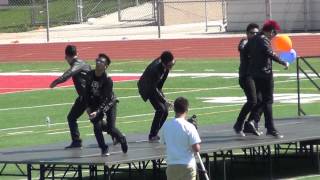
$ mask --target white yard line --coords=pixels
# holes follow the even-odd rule
[[[238,77],[238,73],[175,73],[173,72],[169,74],[169,77],[196,77],[200,76],[213,77]],[[0,76],[18,76],[22,75],[31,76],[60,76],[64,73],[60,72],[48,72],[44,73],[38,72],[32,72],[34,73],[27,72],[21,73],[23,72],[7,72],[5,73],[0,73]],[[108,75],[113,76],[128,77],[126,76],[132,77],[141,76],[142,73],[111,73]],[[296,77],[296,73],[274,73],[273,77]],[[317,75],[313,73],[309,74],[310,77],[316,77]],[[305,77],[302,73],[300,77]]]
[[[0,93],[0,95],[11,94],[26,92],[40,91],[47,90],[52,90],[52,88],[23,88],[26,89],[30,89],[28,90],[23,90],[19,91],[9,92]],[[62,90],[66,90],[64,89],[72,87],[75,85],[65,85],[67,86],[61,86],[53,88],[55,89]],[[4,88],[2,89],[6,89],[8,88]],[[14,89],[16,88],[11,88]]]
[[[9,135],[17,135],[24,134],[31,133],[34,131],[21,131],[17,132],[7,133]]]
[[[170,72],[169,77],[188,77],[195,78],[214,77],[234,78],[238,77],[238,73],[171,73]],[[26,75],[41,76],[45,75],[52,76],[59,76],[63,74],[61,73],[21,73],[14,72],[10,73],[0,73],[0,76],[9,76]],[[140,73],[110,73],[110,76],[117,76],[121,77],[126,76],[134,77],[139,76],[142,74]],[[0,93],[0,95],[7,94],[11,94],[25,92],[30,92],[42,90],[48,90],[51,88],[40,88],[36,89],[32,88],[31,90],[23,90],[19,91],[11,92]],[[278,77],[294,77],[297,75],[294,73],[282,73],[280,74],[276,74],[273,76]],[[114,81],[116,82],[120,82],[137,81],[135,80],[129,80],[125,81]],[[67,86],[62,86],[58,88],[70,87],[73,85],[71,85]],[[310,74],[311,77],[316,76],[315,74]],[[131,96],[134,97],[139,97],[137,96]],[[303,76],[300,77],[303,78]],[[294,81],[296,80],[291,80]],[[239,86],[234,86],[237,87]]]
[[[64,129],[52,129],[40,131],[33,132],[38,134],[41,133],[47,133],[48,135],[52,135],[65,133],[69,133],[69,131],[67,131],[67,128],[62,128]],[[128,121],[119,121],[116,123],[121,124],[129,124],[145,122],[151,121],[151,119],[142,119],[144,120]],[[48,125],[35,125],[37,126],[32,126],[18,127],[14,128],[0,129],[0,131],[13,130],[28,128],[38,127],[43,126],[41,127],[45,127]],[[130,116],[126,116],[120,117],[117,119],[121,118],[136,117],[141,116],[152,115],[155,113],[149,113],[147,114],[142,114]],[[190,109],[191,110],[200,109],[204,109],[221,107],[223,106],[213,106],[211,107],[206,107]],[[0,138],[2,137],[6,137],[16,135],[19,134],[19,132],[16,134],[13,131],[13,134],[6,133],[8,134],[0,136]],[[231,111],[217,111],[219,112],[214,112],[214,114],[229,112]],[[66,123],[58,123],[54,124],[51,124],[51,126],[57,125],[57,124],[61,125],[68,124]],[[88,126],[82,126],[78,128],[86,128],[91,127],[90,125]],[[78,123],[88,123],[88,121],[78,121]],[[228,106],[239,106],[237,105],[225,105]],[[234,110],[232,111],[238,111],[238,109]],[[54,131],[51,133],[47,131],[49,131]],[[197,114],[200,115],[206,115],[204,114]],[[61,131],[61,130],[65,130],[66,131]],[[25,132],[29,132],[27,131],[22,131]],[[32,130],[31,132],[28,133],[32,133]]]
[[[47,131],[55,131],[55,129],[51,129],[53,130],[35,131],[37,132],[29,131],[22,131],[25,133],[39,134],[40,133],[46,133],[50,135],[52,135],[64,133],[69,133],[69,131],[59,131],[62,129],[57,129],[57,131],[52,133],[47,133]],[[196,115],[209,115],[214,114],[225,113],[239,111],[239,108],[235,109],[233,109],[224,111],[220,111],[205,113],[200,113]],[[135,123],[148,122],[150,121],[151,123],[151,119],[145,119],[141,120],[120,122],[122,121],[116,123],[121,124],[126,124]],[[15,133],[9,134],[9,133],[6,135],[0,136],[0,138],[3,137],[12,136],[22,134],[18,132],[19,133]],[[274,107],[289,106],[287,105],[274,105]],[[82,126],[78,128],[84,128],[93,127],[89,125],[90,126]],[[280,126],[285,125],[292,124],[292,123],[288,122],[290,123],[283,124]],[[80,122],[84,122],[88,123],[88,121],[82,121]],[[293,125],[294,124],[298,123],[297,122],[293,122]],[[232,131],[230,130],[222,130],[225,131]],[[91,136],[91,134],[86,134],[89,135]],[[68,128],[63,128],[66,129]],[[230,104],[229,106],[231,106]],[[199,107],[198,109],[200,109]],[[205,109],[204,107],[203,109]],[[65,122],[64,124],[66,124]]]
[[[28,89],[37,90],[41,90],[52,89],[52,88],[34,88],[30,87],[22,88],[12,88],[0,87],[0,90],[4,90],[2,89],[9,90],[23,90]],[[73,89],[73,85],[69,85],[67,86],[63,86],[55,87],[54,89],[64,89],[68,88],[72,89],[71,88]]]
[[[302,180],[307,178],[311,178],[320,177],[320,175],[314,174],[316,175],[305,175],[292,178],[282,178],[278,180]]]
[[[0,133],[2,131],[6,131],[17,130],[27,128],[43,127],[47,127],[47,125],[45,124],[40,124],[42,125],[25,126],[9,128],[0,129]],[[227,107],[238,106],[242,104],[233,104],[231,105],[221,105],[205,107],[191,108],[190,107],[189,111],[196,110],[209,109],[214,108]],[[154,113],[146,113],[144,114],[140,114],[134,115],[122,116],[116,118],[118,119],[123,119],[137,117],[141,117],[145,116],[154,115]],[[62,122],[64,123],[54,123],[50,124],[50,126],[65,125],[68,123],[66,122]],[[124,122],[120,121],[117,121],[117,123],[130,123],[139,122],[143,120],[138,120],[140,121],[128,121]],[[78,121],[79,125],[81,123],[88,123],[88,121]],[[171,110],[170,112],[172,112]]]
[[[49,135],[61,134],[70,133],[70,131],[61,131],[59,132],[47,133]]]
[[[0,111],[8,111],[13,110],[28,109],[37,108],[50,107],[57,106],[70,105],[74,103],[59,103],[57,104],[50,104],[46,105],[30,106],[22,107],[10,108],[6,108],[0,109]],[[223,89],[227,89],[233,87],[237,87],[238,85],[236,86],[230,86],[224,87],[210,88],[192,89],[193,90],[180,91],[164,93],[167,95],[168,94],[174,94],[185,93],[194,92],[203,91],[212,90]],[[140,96],[138,95],[134,96],[120,97],[117,98],[122,99],[127,99],[136,98],[140,98]]]
[[[59,106],[70,105],[74,103],[62,103],[60,104],[52,104],[46,105],[32,106],[26,107],[8,108],[0,109],[0,111],[6,111],[15,110],[28,109],[37,108],[48,107]],[[167,93],[166,94],[186,93],[189,92],[195,92],[207,90],[220,89],[224,89],[238,87],[238,85],[234,85],[236,86],[221,87],[215,88],[194,89],[189,91],[182,91]],[[18,127],[12,128],[0,129],[0,131],[12,130],[19,129],[37,127],[43,127],[47,125],[33,125],[35,126],[30,126]],[[118,117],[118,119],[125,118],[137,117],[149,115],[151,115],[154,113],[146,113],[148,114],[144,114],[134,115],[128,116]],[[119,97],[119,99],[125,99],[141,97],[139,96],[129,96],[127,97]],[[56,125],[65,124],[67,123],[56,123],[51,125]],[[289,81],[279,81],[275,83],[280,83],[287,82]],[[214,108],[217,106],[212,106],[210,107],[205,107],[208,108]],[[77,121],[80,123],[83,121]],[[288,80],[291,81],[293,80]],[[221,107],[220,105],[219,107]],[[192,110],[191,108],[190,110]]]
[[[0,109],[0,111],[6,111],[17,110],[28,109],[39,108],[48,107],[59,106],[70,105],[74,103],[59,103],[57,104],[49,104],[45,105],[31,106],[20,107],[14,108],[8,108]]]
[[[20,110],[23,109],[41,108],[46,107],[47,107],[70,105],[74,103],[61,103],[59,104],[52,104],[35,106],[23,107],[12,108],[8,108],[0,109],[0,111]],[[184,93],[195,92],[211,90],[225,89],[238,87],[238,85],[234,85],[234,86],[221,87],[209,88],[202,88],[189,90],[183,91],[169,92],[165,94],[173,94]],[[48,125],[43,124],[45,125],[36,125],[30,126],[16,127],[12,128],[0,129],[0,131],[14,130],[26,128],[40,127],[44,127]],[[148,113],[146,114],[142,114],[126,116],[118,117],[118,119],[130,118],[134,117],[138,117],[152,115],[155,113]],[[214,108],[220,107],[224,107],[222,106],[209,106],[211,107],[194,108],[189,110],[203,109]],[[141,97],[139,96],[128,96],[126,97],[119,97],[119,99],[125,99]],[[294,81],[296,80],[288,80],[286,81],[278,81],[274,83],[281,83]],[[55,124],[51,124],[51,126],[66,124],[68,123],[53,123]],[[224,105],[227,106],[237,106],[242,104],[233,104],[231,105]],[[86,122],[88,121],[77,121],[80,123]]]
[[[112,66],[124,64],[139,63],[144,63],[147,61],[126,61],[122,62],[115,62],[111,63],[114,65]]]

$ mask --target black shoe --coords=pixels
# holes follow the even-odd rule
[[[257,136],[260,136],[260,134],[256,129],[252,121],[251,122],[247,122],[245,126],[244,131],[246,133],[251,133]]]
[[[269,131],[268,129],[266,135],[268,136],[272,136],[276,138],[282,138],[285,137],[276,130],[271,130]]]
[[[254,126],[259,134],[262,135],[264,134],[263,130],[260,129],[258,122],[255,121],[253,122]]]
[[[103,149],[101,149],[101,156],[109,156],[110,154],[108,150],[109,150],[109,147],[107,146]]]
[[[241,137],[245,137],[246,136],[244,132],[240,129],[236,128],[236,126],[233,127],[235,133],[236,133],[237,136]]]
[[[262,131],[259,127],[258,129],[256,129],[259,134],[262,135],[264,134],[263,129]]]
[[[118,138],[112,137],[113,145],[118,145],[116,144],[121,143],[116,139]]]
[[[149,136],[149,142],[153,143],[154,142],[159,142],[160,138],[160,137],[156,135],[157,136]]]
[[[123,153],[127,153],[128,149],[128,145],[126,139],[126,137],[124,136],[120,138],[121,150],[122,148]]]
[[[250,130],[249,123],[246,121],[244,125],[243,132],[246,133],[251,133]]]
[[[80,141],[73,141],[70,145],[65,147],[65,149],[79,148],[82,148],[82,142]]]

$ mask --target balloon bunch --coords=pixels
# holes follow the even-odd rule
[[[279,55],[279,56],[282,60],[287,62],[291,64],[292,63],[296,60],[297,56],[297,55],[296,51],[292,48],[292,42],[289,36],[285,35],[277,35],[273,40],[273,45],[274,45],[276,50],[280,52]]]

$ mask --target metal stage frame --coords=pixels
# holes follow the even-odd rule
[[[101,157],[95,139],[85,142],[83,149],[65,150],[63,147],[68,144],[60,143],[33,147],[4,149],[0,149],[0,162],[3,166],[0,171],[0,175],[5,175],[4,170],[8,164],[16,165],[20,169],[21,175],[27,176],[27,179],[32,179],[35,172],[40,175],[38,179],[74,178],[83,179],[83,171],[89,171],[89,178],[93,179],[103,175],[105,179],[112,179],[117,172],[127,172],[128,179],[132,178],[132,172],[138,172],[143,180],[146,178],[146,169],[152,170],[154,177],[153,179],[157,179],[158,175],[166,165],[165,160],[165,151],[164,146],[159,143],[150,143],[144,139],[144,134],[137,134],[128,136],[129,150],[127,154],[122,153],[119,146],[110,145],[110,149],[111,155],[107,157]],[[200,127],[199,132],[203,142],[201,146],[201,155],[209,175],[213,179],[215,179],[218,160],[223,163],[223,179],[227,179],[231,173],[233,166],[239,163],[248,163],[257,161],[265,163],[268,167],[269,176],[271,180],[273,176],[273,162],[280,158],[291,156],[292,157],[309,157],[320,173],[318,140],[320,139],[320,132],[318,128],[320,125],[320,117],[296,117],[276,120],[276,127],[284,134],[284,138],[278,139],[263,135],[259,137],[255,136],[237,137],[232,130],[232,124],[225,124],[213,126]],[[21,166],[26,164],[26,170]],[[123,165],[128,166],[123,169]],[[58,171],[60,175],[56,175]]]

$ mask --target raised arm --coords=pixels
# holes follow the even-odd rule
[[[63,73],[63,75],[56,79],[50,84],[50,88],[53,88],[59,84],[64,82],[68,80],[70,78],[76,74],[80,72],[85,65],[86,64],[75,62],[72,67],[71,67],[66,71]]]

